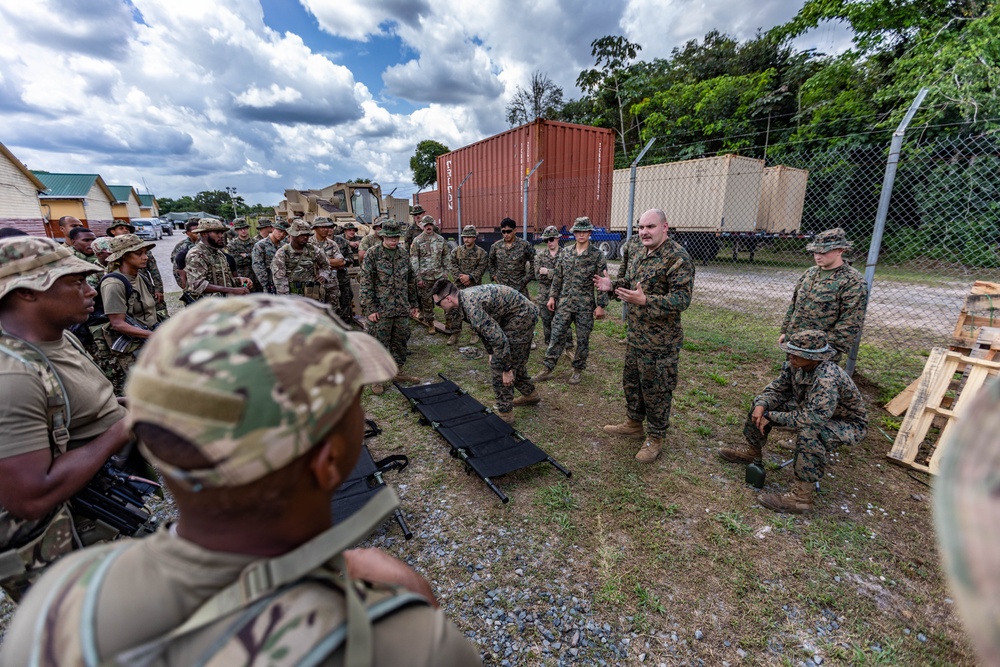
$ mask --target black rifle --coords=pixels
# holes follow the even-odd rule
[[[71,499],[72,510],[74,515],[105,524],[123,536],[139,536],[155,532],[157,522],[145,505],[146,499],[160,492],[160,484],[133,474],[122,467],[122,461],[113,459],[108,461],[87,486]],[[134,455],[139,459],[137,450]]]

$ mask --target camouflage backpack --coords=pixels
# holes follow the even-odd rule
[[[266,665],[274,667],[327,664],[325,659],[344,645],[345,667],[363,667],[373,663],[373,623],[409,606],[429,604],[424,597],[392,587],[370,587],[349,578],[342,552],[360,541],[398,507],[398,497],[387,487],[347,520],[292,551],[278,557],[255,561],[244,569],[237,580],[204,602],[183,624],[160,637],[104,659],[98,653],[96,621],[101,590],[114,573],[113,561],[138,543],[132,541],[86,550],[63,573],[64,588],[49,596],[38,618],[54,620],[43,624],[34,638],[34,651],[57,644],[64,649],[57,658],[66,664],[152,667],[170,664],[169,650],[174,642],[192,640],[199,667],[227,667],[231,665]],[[343,605],[330,605],[329,587],[343,594]]]

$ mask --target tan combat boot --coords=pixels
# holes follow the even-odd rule
[[[635,459],[642,463],[653,463],[658,457],[662,449],[663,443],[663,438],[659,438],[649,437],[635,455]]]
[[[496,414],[506,423],[509,425],[513,424],[515,420],[513,411],[506,412],[502,412],[498,411]]]
[[[513,406],[529,406],[538,404],[542,399],[536,390],[527,395],[517,397],[513,399]]]
[[[743,443],[739,445],[729,446],[718,450],[719,456],[723,459],[730,462],[745,464],[750,464],[762,457],[762,449],[753,446],[748,443]]]
[[[582,379],[580,371],[574,371],[567,383],[571,385],[579,385]]]
[[[376,395],[380,395],[384,393],[385,389],[384,384],[380,383],[376,383],[371,385],[371,390],[372,394]]]
[[[431,335],[432,335],[436,333],[436,329],[434,325],[433,320],[432,320],[428,323],[427,327],[428,325],[427,333]]]
[[[400,371],[395,375],[394,380],[398,382],[417,382],[421,379],[418,377],[406,374]]]
[[[796,480],[791,489],[783,494],[763,494],[758,497],[758,502],[765,507],[779,513],[805,514],[813,510],[814,492],[814,482]]]
[[[634,420],[630,418],[627,418],[622,424],[608,425],[604,426],[603,430],[611,434],[642,439],[645,435],[642,422]]]
[[[448,339],[445,345],[451,346],[455,345],[458,341],[459,337],[459,333],[452,333]]]
[[[479,341],[479,336],[475,333],[474,332],[471,336],[470,341],[470,345],[474,345],[478,343]]]
[[[551,379],[553,371],[554,370],[547,367],[543,367],[542,371],[532,378],[532,382],[542,382]]]

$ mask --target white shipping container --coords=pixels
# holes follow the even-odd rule
[[[409,214],[410,206],[409,199],[403,198],[396,198],[388,194],[383,201],[383,206],[386,214],[392,219],[407,224],[410,222],[411,218]]]
[[[757,230],[776,233],[787,233],[798,232],[800,228],[808,178],[808,171],[778,165],[765,168],[763,175],[760,202],[757,218]]]
[[[762,160],[734,155],[714,157],[645,166],[637,168],[634,213],[635,220],[645,211],[652,208],[660,208],[665,212],[671,229],[693,232],[753,232],[756,228],[764,167]],[[610,230],[624,231],[627,227],[630,169],[626,168],[614,171]]]

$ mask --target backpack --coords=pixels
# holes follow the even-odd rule
[[[97,287],[97,293],[94,298],[94,310],[88,317],[87,321],[71,326],[68,330],[81,341],[86,349],[93,350],[95,345],[94,330],[104,325],[110,324],[104,310],[100,287],[107,278],[113,278],[122,282],[126,295],[126,302],[131,300],[134,290],[127,277],[120,273],[110,272],[101,277]]]

